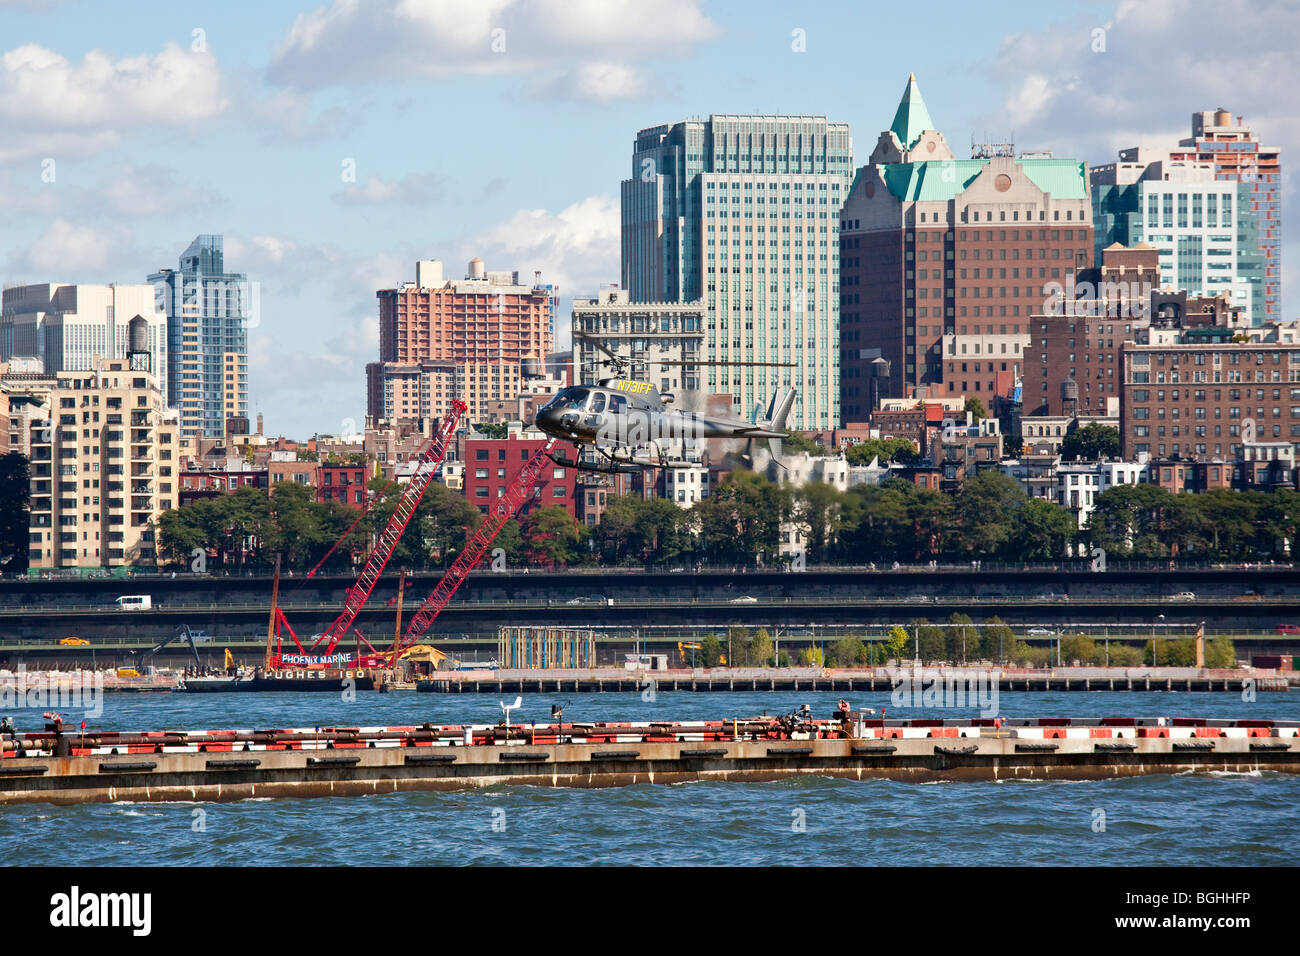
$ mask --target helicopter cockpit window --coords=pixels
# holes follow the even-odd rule
[[[610,394],[610,412],[617,415],[624,413],[626,406],[626,398],[622,395]]]
[[[557,394],[550,404],[557,409],[561,410],[572,409],[582,410],[586,404],[590,393],[589,389],[581,387],[571,387],[563,390]]]
[[[595,392],[593,396],[588,410],[592,413],[599,413],[604,411],[605,407],[605,393],[601,392]]]

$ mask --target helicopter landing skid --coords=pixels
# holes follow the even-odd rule
[[[561,454],[549,453],[548,457],[558,466],[589,472],[603,474],[631,474],[640,472],[644,466],[632,462],[622,461],[607,457],[608,464],[598,464],[580,461],[573,461],[566,458]]]

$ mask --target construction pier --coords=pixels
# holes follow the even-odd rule
[[[1287,691],[1290,686],[1300,687],[1300,672],[1267,668],[1215,669],[1184,667],[1121,667],[995,668],[927,667],[916,670],[906,666],[844,669],[804,668],[691,668],[629,670],[616,668],[491,669],[435,672],[415,684],[418,691],[432,693],[536,693],[637,692],[653,686],[657,692],[781,691],[786,692],[890,692],[904,682],[952,681],[973,686],[975,682],[996,683],[1000,691],[1179,691],[1196,692]]]
[[[543,726],[433,726],[79,734],[51,724],[44,733],[8,734],[0,739],[0,804],[186,801],[231,801],[254,798],[362,795],[414,790],[457,790],[502,784],[577,787],[704,781],[768,781],[802,775],[915,782],[1026,779],[1083,780],[1191,772],[1300,772],[1300,721],[1218,720],[1199,718],[1005,718],[883,720],[842,706],[831,720],[812,720],[806,713],[710,721],[552,724]]]

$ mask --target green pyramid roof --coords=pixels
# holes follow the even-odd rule
[[[936,129],[916,83],[914,74],[910,74],[908,82],[890,128],[897,137],[904,149],[910,149],[919,139],[922,132]]]

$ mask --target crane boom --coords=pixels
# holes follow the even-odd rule
[[[356,581],[348,592],[342,612],[315,643],[326,642],[326,654],[332,654],[369,598],[397,543],[409,523],[446,451],[447,443],[455,432],[460,417],[467,409],[466,403],[454,400],[437,433],[421,457],[395,508]]]
[[[522,468],[495,506],[475,531],[460,554],[411,620],[402,639],[394,648],[394,656],[398,655],[422,636],[430,627],[468,574],[482,557],[508,519],[529,499],[556,439],[549,439]]]

